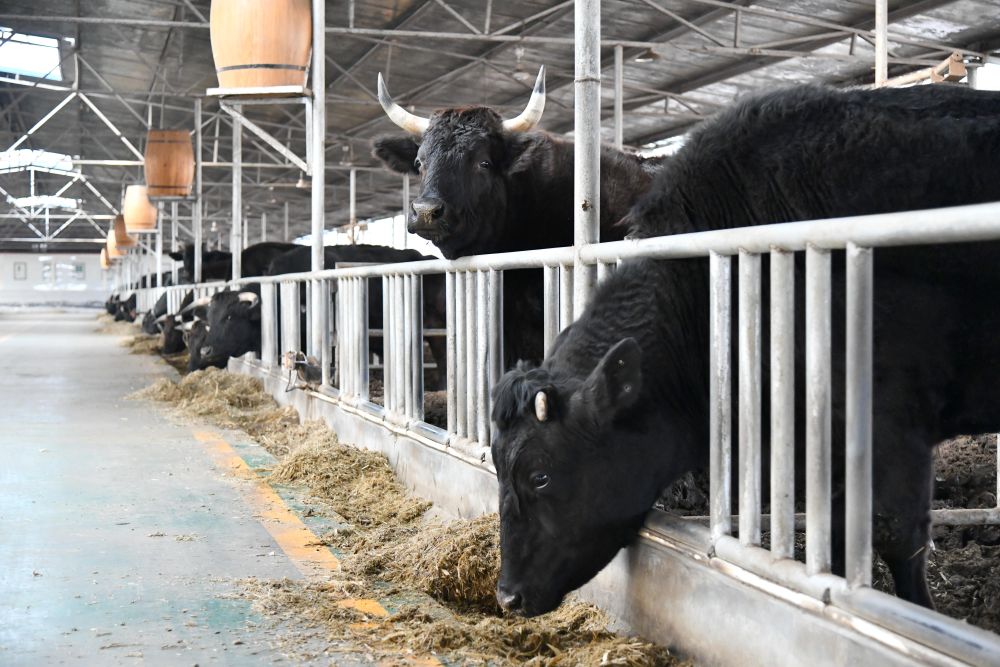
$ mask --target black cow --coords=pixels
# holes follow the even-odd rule
[[[208,332],[206,321],[202,319],[196,319],[188,323],[184,323],[184,341],[189,351],[188,371],[191,372],[209,367],[203,366],[201,356],[201,350],[207,338]]]
[[[394,103],[379,77],[379,98],[388,116],[411,136],[376,138],[373,154],[396,172],[421,174],[421,191],[411,204],[407,229],[433,242],[448,259],[466,255],[566,246],[573,244],[573,184],[574,142],[532,129],[540,119],[545,99],[544,67],[540,72],[526,110],[516,118],[505,122],[495,110],[478,106],[439,110],[430,119],[416,117]],[[601,184],[600,220],[602,240],[621,240],[626,228],[615,225],[650,184],[662,160],[649,160],[605,146],[600,152]],[[505,348],[507,359],[540,358],[542,351],[541,280],[540,271],[509,271],[504,274]]]
[[[161,354],[168,355],[178,354],[184,351],[186,344],[185,345],[183,325],[176,316],[168,316],[162,320],[161,345]]]
[[[243,277],[252,277],[266,275],[269,265],[274,258],[296,247],[295,244],[280,242],[263,242],[249,246],[241,251],[241,271]],[[203,251],[202,260],[202,281],[219,280],[228,280],[232,275],[232,256],[230,252],[218,251]],[[170,257],[177,261],[183,261],[183,273],[188,277],[194,276],[194,246],[187,245],[182,252],[170,252]]]
[[[138,314],[137,309],[137,296],[134,292],[128,298],[123,300],[119,299],[117,302],[114,318],[117,321],[121,321],[134,322]]]
[[[112,294],[105,302],[105,307],[107,314],[111,315],[115,315],[118,310],[118,305],[120,301],[120,297],[116,294]]]
[[[143,332],[152,335],[160,334],[163,318],[167,313],[167,296],[165,292],[158,299],[151,310],[144,315],[141,327]]]
[[[583,317],[560,335],[540,368],[519,367],[502,378],[494,393],[497,435],[492,452],[500,483],[502,570],[497,592],[500,605],[531,616],[555,608],[566,593],[591,579],[631,538],[660,491],[685,472],[706,465],[708,436],[708,305],[706,260],[629,263],[600,287]],[[813,87],[770,94],[743,102],[697,131],[629,216],[633,232],[645,236],[803,219],[1000,200],[1000,94],[944,87],[843,92]],[[1000,243],[961,246],[878,250],[875,263],[874,468],[876,547],[890,567],[899,596],[930,607],[925,576],[933,445],[953,435],[996,431],[1000,342],[993,333],[1000,322],[996,299],[1000,275],[987,269],[1000,260]],[[833,414],[835,443],[843,438],[843,263],[834,262]],[[842,511],[835,512],[835,571],[843,571]],[[797,323],[796,387],[804,386],[802,322]],[[797,442],[803,442],[803,405],[797,405]],[[805,311],[799,289],[796,315]],[[835,460],[835,475],[841,474],[843,460]]]
[[[239,356],[251,351],[261,353],[259,301],[246,292],[260,295],[259,285],[243,288],[242,302],[233,292],[216,293],[208,309],[208,336],[201,350],[201,362],[203,366],[225,364],[229,357]],[[337,262],[391,263],[432,259],[413,250],[403,250],[379,246],[345,245],[325,247],[325,265],[333,268]],[[424,281],[425,327],[442,329],[445,325],[445,292],[443,276],[426,276]],[[311,248],[297,245],[293,250],[274,260],[270,269],[271,275],[304,272],[310,270]],[[372,280],[370,284],[369,326],[376,329],[382,327],[381,280]],[[444,343],[439,339],[432,339],[431,349],[439,366],[443,367],[445,358]],[[372,351],[379,355],[381,340],[373,341]],[[304,294],[299,294],[304,305]]]

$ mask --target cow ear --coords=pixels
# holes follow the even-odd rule
[[[168,254],[170,258],[176,261],[183,261],[184,257],[183,253],[181,252],[169,252]]]
[[[382,161],[385,166],[396,172],[417,174],[419,172],[414,163],[417,157],[418,145],[412,138],[405,136],[383,136],[376,138],[373,142],[373,156]]]
[[[613,419],[623,410],[635,404],[640,391],[642,378],[641,369],[642,352],[635,338],[625,338],[611,348],[591,373],[580,390],[583,403],[594,418],[600,421]]]
[[[528,133],[510,133],[506,136],[508,155],[508,174],[514,174],[528,170],[538,158],[541,148],[547,139],[542,135]]]

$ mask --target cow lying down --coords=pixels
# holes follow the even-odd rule
[[[708,464],[708,260],[630,261],[602,284],[582,317],[559,335],[539,368],[521,365],[504,376],[494,390],[494,419],[498,428],[491,450],[500,486],[502,568],[496,594],[502,607],[531,616],[553,609],[567,593],[588,581],[631,540],[661,491],[683,474]],[[660,173],[648,194],[633,209],[628,218],[633,236],[651,236],[770,223],[1000,200],[1000,94],[928,86],[853,92],[808,87],[747,100],[703,125]],[[875,250],[873,407],[875,547],[890,568],[899,597],[931,607],[925,575],[934,444],[955,435],[1000,431],[1000,336],[999,272],[1000,243]],[[833,443],[844,442],[844,254],[833,257]],[[796,440],[804,444],[803,263],[798,253],[796,303]],[[834,569],[843,572],[843,495],[834,498]],[[842,461],[834,457],[834,489],[842,489]],[[769,425],[766,389],[763,424]],[[768,345],[766,302],[763,341]],[[763,383],[770,383],[765,362]]]

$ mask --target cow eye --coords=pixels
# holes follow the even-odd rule
[[[490,169],[492,166],[491,162],[487,160],[483,161],[479,163],[480,168],[485,169]]]
[[[534,473],[531,478],[531,484],[537,489],[541,489],[546,487],[549,483],[550,479],[548,475],[543,473]]]

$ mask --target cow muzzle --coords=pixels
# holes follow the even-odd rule
[[[442,231],[442,224],[446,208],[442,200],[430,198],[415,199],[411,204],[411,213],[407,227],[408,232],[418,234],[422,236],[429,235],[439,235]]]
[[[501,608],[505,611],[515,613],[520,610],[523,602],[522,596],[516,592],[511,592],[498,585],[496,592],[496,599]]]

